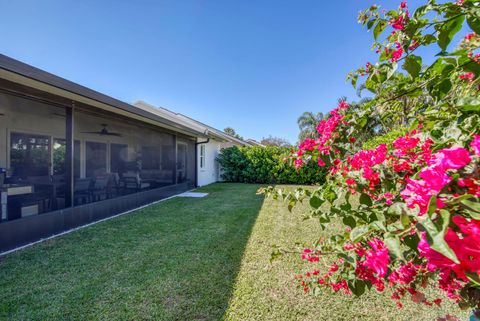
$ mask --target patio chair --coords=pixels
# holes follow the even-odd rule
[[[134,174],[124,174],[123,179],[124,184],[127,191],[139,192],[140,191],[146,189],[150,187],[150,184],[142,181],[138,173]]]
[[[91,200],[91,179],[89,178],[85,178],[83,179],[78,179],[75,181],[74,188],[74,201],[75,205],[77,205],[90,202]]]
[[[66,192],[65,175],[60,175],[56,174],[58,175],[52,175],[51,178],[53,186],[54,189],[55,187],[55,194],[56,196],[54,200],[54,207],[58,209],[60,208],[64,208],[65,198]]]
[[[106,175],[97,176],[95,180],[94,185],[92,192],[92,195],[93,201],[99,201],[103,199],[107,199],[108,197],[108,192],[107,190],[110,179],[110,175]]]
[[[116,197],[120,195],[121,195],[121,191],[124,186],[124,182],[121,179],[118,173],[110,173],[109,177],[110,179],[108,184],[107,191],[109,198]]]

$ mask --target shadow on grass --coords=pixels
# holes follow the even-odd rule
[[[221,318],[226,311],[247,242],[263,202],[263,197],[255,195],[258,185],[228,184],[216,184],[200,189],[211,194],[205,198],[175,198],[141,210],[133,214],[107,221],[7,256],[0,263],[0,319],[70,320],[75,319],[135,320],[144,319],[167,320],[209,320]]]

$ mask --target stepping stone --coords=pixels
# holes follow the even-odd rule
[[[184,197],[201,198],[205,197],[209,194],[208,193],[192,192],[187,192],[177,195],[179,197]]]

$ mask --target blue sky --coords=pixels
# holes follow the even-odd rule
[[[355,90],[345,80],[345,74],[368,61],[374,61],[374,55],[370,48],[372,35],[356,22],[358,11],[367,7],[374,2],[359,0],[322,1],[318,0],[288,1],[277,0],[245,1],[216,0],[126,1],[102,1],[0,0],[0,52],[7,55],[119,99],[131,103],[139,99],[182,113],[220,129],[231,126],[244,137],[258,139],[270,135],[283,137],[295,144],[298,133],[296,119],[304,111],[326,112],[334,107],[338,98],[343,95],[356,100]],[[378,1],[388,8],[397,7],[398,1]],[[419,1],[409,1],[413,8]]]

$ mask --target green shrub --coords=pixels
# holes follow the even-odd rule
[[[373,137],[373,138],[365,142],[362,147],[365,150],[369,150],[374,149],[380,145],[381,144],[390,144],[398,138],[406,134],[408,129],[404,128],[400,128],[391,131],[385,134]]]
[[[223,171],[222,177],[225,181],[232,182],[272,184],[300,184],[305,185],[322,184],[325,180],[326,174],[326,170],[314,163],[309,164],[297,170],[292,164],[289,156],[293,152],[288,148],[284,148],[271,146],[263,147],[239,147],[235,146],[223,149],[218,157],[219,163]]]

